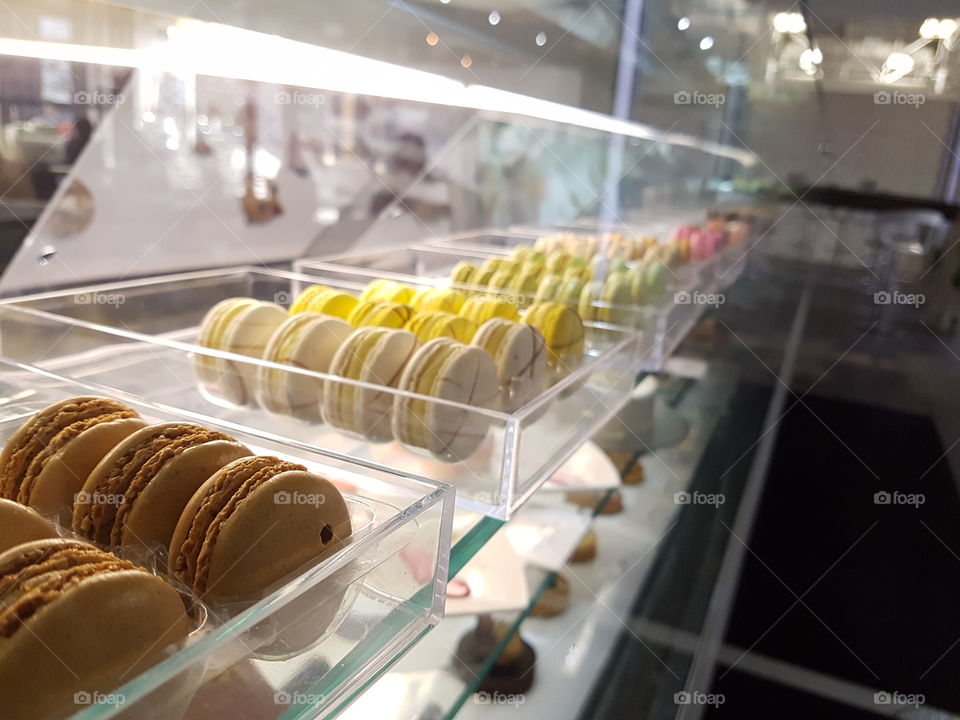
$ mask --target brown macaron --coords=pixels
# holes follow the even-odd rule
[[[192,626],[179,593],[159,577],[88,544],[68,539],[45,539],[21,545],[0,555],[0,688],[4,720],[27,720],[51,716],[59,717],[76,712],[75,697],[79,694],[106,694],[168,656],[189,634]]]
[[[0,455],[0,496],[33,507],[43,514],[54,517],[63,524],[69,524],[75,495],[86,481],[89,473],[105,454],[126,437],[146,425],[134,410],[116,401],[104,397],[86,396],[70,398],[56,403],[35,414],[13,435]]]
[[[20,504],[6,499],[0,499],[0,553],[21,544],[36,540],[57,537],[52,525],[48,522],[35,511]]]
[[[91,472],[76,500],[72,527],[76,533],[105,547],[154,550],[167,548],[183,509],[200,486],[218,470],[234,460],[251,455],[251,451],[229,435],[194,424],[172,422],[145,427],[129,436],[109,452]]]
[[[257,456],[234,461],[209,478],[188,503],[178,523],[170,545],[169,570],[199,597],[217,602],[255,599],[308,562],[317,562],[339,549],[352,531],[348,507],[339,491],[331,482],[300,465],[268,456]]]

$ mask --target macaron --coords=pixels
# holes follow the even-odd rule
[[[209,311],[203,321],[198,341],[200,346],[260,359],[274,330],[287,318],[287,312],[279,304],[246,298],[232,298],[220,302]],[[254,364],[222,358],[203,355],[196,355],[195,364],[201,383],[220,394],[225,400],[238,405],[252,403],[255,397],[257,368]]]
[[[304,291],[291,306],[289,314],[294,315],[304,312],[314,312],[346,319],[358,304],[358,299],[351,294],[338,290],[322,286],[311,286]]]
[[[358,304],[348,318],[348,323],[355,328],[371,326],[397,329],[402,328],[414,313],[413,309],[409,306],[391,302],[383,302],[373,301]]]
[[[193,629],[179,592],[155,575],[84,542],[60,538],[41,540],[18,546],[0,555],[0,595],[5,599],[0,609],[0,695],[3,699],[2,714],[5,720],[34,720],[38,718],[72,716],[77,710],[77,694],[107,693],[174,653]]]
[[[490,278],[486,286],[490,291],[497,292],[507,289],[510,285],[515,271],[511,269],[498,269]]]
[[[553,297],[556,301],[565,303],[572,308],[577,307],[584,287],[588,282],[584,277],[573,277],[563,281],[558,287]]]
[[[308,311],[310,305],[315,298],[322,293],[325,293],[332,290],[329,287],[320,285],[313,285],[308,287],[300,293],[291,305],[288,312],[293,315]]]
[[[497,405],[500,395],[496,366],[490,354],[478,347],[464,345],[448,338],[438,338],[420,347],[405,369],[399,385],[401,389],[424,396],[490,409]],[[466,459],[479,448],[486,436],[492,418],[466,408],[433,402],[426,398],[398,396],[394,400],[392,427],[395,438],[406,445],[425,449],[441,459],[455,461]]]
[[[493,358],[501,391],[500,408],[506,412],[514,412],[536,397],[546,388],[549,378],[546,359],[547,355],[544,338],[537,329],[527,324],[513,322],[499,318],[494,318],[485,323],[475,334],[472,344],[485,350]]]
[[[461,285],[471,285],[478,271],[477,267],[465,261],[459,261],[451,271],[450,276],[452,282]]]
[[[466,295],[458,290],[450,288],[435,287],[424,289],[417,293],[411,302],[414,309],[417,313],[423,313],[439,311],[457,313],[466,299]]]
[[[81,489],[89,474],[104,455],[125,438],[146,425],[136,411],[112,399],[93,396],[72,397],[53,404],[30,417],[9,440],[0,455],[0,497],[27,505],[63,524],[70,524],[75,496]]]
[[[547,363],[551,370],[555,381],[560,379],[580,366],[585,346],[585,333],[583,324],[579,315],[565,304],[557,302],[544,302],[535,304],[523,315],[523,322],[531,325],[539,330],[545,341],[548,352]]]
[[[518,306],[522,309],[532,304],[539,285],[539,279],[540,273],[539,269],[522,269],[509,279],[506,289],[516,294],[515,298]]]
[[[321,373],[327,373],[336,352],[353,331],[353,327],[343,319],[307,312],[289,318],[278,327],[269,341],[263,356],[263,360]],[[297,417],[309,422],[322,422],[320,405],[324,380],[317,378],[261,366],[258,370],[258,397],[262,406],[272,412]]]
[[[550,253],[547,257],[545,268],[545,272],[562,275],[570,264],[574,256],[566,252],[557,250]]]
[[[0,499],[0,553],[21,544],[36,540],[58,537],[52,525],[32,509],[13,501],[5,499]]]
[[[488,294],[469,297],[460,310],[459,314],[470,320],[478,326],[495,317],[501,317],[508,320],[520,320],[516,305],[509,296]]]
[[[646,265],[644,272],[644,281],[648,302],[655,302],[662,297],[667,288],[670,272],[666,265],[659,259],[655,259]]]
[[[359,297],[359,302],[391,302],[401,304],[409,304],[415,293],[414,289],[408,286],[390,280],[382,279],[377,279],[368,284]]]
[[[544,302],[553,300],[555,297],[559,288],[563,281],[562,275],[554,274],[550,273],[542,276],[535,294],[535,302]]]
[[[330,424],[341,429],[358,434],[375,441],[386,441],[392,439],[391,427],[392,397],[386,388],[398,386],[403,370],[418,347],[416,337],[409,331],[369,327],[354,331],[337,351],[330,366],[330,374],[383,387],[379,388],[363,387],[344,382],[328,381],[324,385],[322,406],[324,419]]]
[[[171,422],[146,427],[129,436],[104,457],[91,473],[78,496],[74,509],[72,528],[75,533],[100,545],[142,558],[167,547],[182,511],[198,488],[215,472],[232,461],[252,454],[250,450],[229,435],[194,424]]]
[[[448,337],[464,343],[469,343],[477,329],[477,324],[468,318],[447,312],[429,312],[414,317],[406,324],[405,329],[413,333],[421,344],[438,337]]]
[[[342,495],[330,481],[300,465],[269,456],[254,456],[236,460],[217,471],[198,489],[185,508],[176,526],[169,548],[169,571],[200,598],[215,604],[237,601],[256,601],[280,582],[309,563],[315,564],[337,551],[352,532],[349,510]]]

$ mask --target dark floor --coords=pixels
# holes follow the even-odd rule
[[[858,404],[809,396],[784,418],[758,515],[728,634],[727,643],[872,688],[924,695],[929,706],[960,713],[960,645],[943,655],[960,636],[960,523],[960,504],[934,424],[929,418]],[[780,693],[782,688],[758,682],[757,694]],[[716,688],[723,688],[728,670],[723,668]],[[890,496],[893,504],[876,504]]]

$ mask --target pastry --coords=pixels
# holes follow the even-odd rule
[[[477,690],[481,692],[517,695],[530,691],[535,679],[536,656],[532,647],[521,638],[519,633],[513,631],[487,675],[482,680]],[[455,669],[458,675],[468,682],[475,682],[490,656],[511,632],[511,626],[502,622],[496,622],[488,615],[480,615],[475,629],[467,633],[458,643],[455,659]]]
[[[343,319],[347,319],[358,303],[358,299],[346,292],[322,286],[311,286],[304,291],[291,306],[289,314],[294,315],[304,312],[312,312],[329,315]]]
[[[288,312],[293,315],[308,311],[310,304],[318,295],[332,290],[331,288],[320,285],[312,285],[303,290],[291,304]]]
[[[422,346],[413,357],[404,371],[399,384],[400,389],[439,399],[493,410],[500,398],[496,367],[490,355],[478,347],[465,345],[448,338],[438,338]],[[491,420],[488,415],[460,407],[418,398],[398,395],[394,401],[392,428],[395,438],[406,445],[424,448],[441,458],[455,461],[467,458],[479,448],[486,436]]]
[[[406,324],[405,329],[413,333],[421,344],[439,337],[447,337],[465,343],[470,341],[477,329],[476,323],[465,317],[447,312],[437,311],[416,315]]]
[[[570,600],[570,583],[561,573],[555,573],[550,585],[543,593],[531,610],[531,616],[535,617],[552,618],[565,612],[569,606]]]
[[[410,303],[417,313],[423,313],[439,311],[453,313],[457,313],[467,298],[462,292],[449,288],[432,287],[418,291]]]
[[[508,289],[514,275],[514,271],[510,269],[499,269],[493,273],[487,284],[487,289],[495,293]]]
[[[235,460],[211,476],[190,499],[177,524],[169,547],[169,571],[199,597],[217,605],[237,601],[254,601],[273,589],[276,584],[308,563],[316,564],[339,549],[352,532],[349,512],[343,497],[331,482],[300,465],[269,456],[255,456]]]
[[[580,297],[578,308],[581,317],[588,320],[619,325],[629,324],[631,309],[634,298],[632,291],[631,279],[628,273],[619,272],[608,275],[605,282],[601,283],[597,282],[584,285]]]
[[[507,283],[506,289],[516,294],[515,299],[518,307],[522,309],[532,304],[539,285],[539,279],[540,273],[539,268],[524,268],[512,276]]]
[[[510,302],[510,298],[500,295],[487,295],[478,295],[468,298],[460,309],[459,314],[473,322],[478,326],[495,317],[499,317],[516,321],[520,319],[515,303]]]
[[[75,503],[72,527],[75,533],[102,546],[124,551],[139,560],[167,547],[182,511],[198,488],[215,472],[232,461],[252,454],[250,450],[226,434],[194,424],[171,422],[146,427],[132,434],[110,451],[91,472]]]
[[[77,711],[76,696],[107,693],[169,656],[193,629],[180,594],[159,577],[84,542],[65,539],[45,539],[21,545],[0,555],[0,594],[5,598],[0,610],[0,697],[4,697],[2,714],[5,720],[23,720],[70,715]]]
[[[287,318],[287,313],[280,305],[246,298],[232,298],[219,303],[208,312],[203,321],[198,342],[200,346],[260,359],[273,332]],[[254,402],[257,369],[254,364],[200,354],[194,358],[200,382],[209,388],[216,390],[229,402],[239,405]]]
[[[578,277],[574,277],[569,279],[565,279],[557,289],[553,299],[564,303],[574,309],[578,306],[583,289],[587,282],[584,278]]]
[[[474,265],[464,261],[459,261],[451,271],[450,276],[452,282],[459,285],[471,285],[473,282],[478,270]]]
[[[631,466],[629,470],[622,478],[622,483],[625,485],[640,485],[644,480],[645,476],[643,464],[637,459]]]
[[[375,302],[365,302],[357,304],[347,319],[348,323],[355,328],[366,327],[375,327],[401,329],[410,319],[414,313],[413,309],[409,306],[391,302]]]
[[[545,272],[555,274],[562,275],[572,261],[574,256],[564,251],[557,250],[550,253],[547,257],[545,265]]]
[[[29,418],[11,438],[0,455],[0,497],[17,501],[65,524],[70,524],[75,496],[80,490],[90,472],[105,454],[128,435],[145,426],[144,422],[134,410],[109,398],[84,396],[71,398],[53,404]]]
[[[391,302],[405,305],[410,303],[416,291],[412,288],[390,280],[382,279],[377,279],[368,284],[364,290],[360,295],[359,302]]]
[[[603,515],[617,514],[623,510],[622,494],[615,490],[608,496],[608,490],[597,490],[595,491],[571,491],[566,494],[567,501],[593,510],[596,514]]]
[[[552,274],[544,274],[539,282],[535,296],[535,302],[545,302],[554,300],[556,295],[563,280],[562,275]]]
[[[498,317],[488,321],[477,331],[472,344],[487,351],[494,361],[501,393],[500,406],[504,412],[514,412],[539,395],[547,387],[548,377],[545,342],[538,329],[523,323],[515,323]]]
[[[328,373],[335,353],[353,331],[352,326],[344,320],[311,312],[306,312],[289,318],[277,328],[267,345],[263,360],[321,373]],[[320,406],[324,381],[318,378],[262,366],[258,370],[258,397],[262,406],[272,412],[294,416],[310,422],[320,422],[322,418]]]
[[[49,523],[35,511],[14,501],[0,498],[0,554],[15,546],[32,541],[47,538],[53,538],[57,536],[53,526]]]
[[[644,273],[644,280],[648,302],[657,302],[663,295],[667,288],[670,272],[666,265],[659,259],[655,259],[647,264]]]
[[[555,381],[561,379],[580,366],[585,347],[585,334],[584,327],[579,315],[563,303],[553,302],[534,303],[524,314],[522,321],[536,327],[544,338],[548,352],[547,363],[551,370]]]
[[[568,559],[568,563],[573,564],[588,562],[596,557],[597,551],[597,535],[593,529],[589,529],[584,535]]]
[[[570,265],[564,272],[562,277],[564,281],[575,280],[580,280],[586,282],[592,279],[593,272],[590,266],[584,264],[576,266]]]
[[[383,328],[361,328],[352,334],[336,353],[330,367],[330,374],[349,379],[386,387],[398,387],[402,373],[418,346],[415,336],[408,331]],[[391,427],[392,395],[384,389],[358,386],[350,383],[326,381],[323,391],[323,417],[329,424],[375,441],[386,441],[392,439]]]

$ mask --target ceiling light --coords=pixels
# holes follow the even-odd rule
[[[699,44],[699,48],[704,51],[711,49],[714,45],[714,38],[711,36],[706,36],[702,38]]]
[[[796,34],[803,33],[806,29],[806,23],[801,13],[792,13],[782,12],[776,14],[773,21],[773,27],[778,33],[787,34],[791,33]]]
[[[463,68],[469,69],[472,65],[472,59],[470,55],[464,55],[461,59],[460,63]]]
[[[891,52],[881,68],[881,79],[883,82],[890,83],[896,82],[908,74],[914,69],[915,65],[913,57],[907,53],[901,52]]]
[[[396,65],[322,47],[246,30],[213,24],[185,20],[179,21],[169,43],[138,49],[58,43],[0,37],[0,56],[54,59],[143,69],[148,73],[166,72],[188,76],[202,75],[420,102],[571,125],[669,146],[686,147],[718,156],[731,158],[746,166],[755,166],[757,157],[747,150],[659,129],[580,108],[477,84],[468,85],[436,74]],[[218,47],[218,53],[209,53],[210,47]]]
[[[899,52],[891,52],[884,64],[885,71],[907,74],[913,70],[915,63],[913,57],[907,53]]]
[[[806,48],[801,54],[799,58],[799,66],[807,75],[815,75],[823,59],[822,53],[819,48]]]
[[[439,38],[437,34],[433,32],[429,32],[425,39],[425,40],[428,45],[432,47],[437,45],[439,41]]]
[[[537,46],[541,47],[545,45],[547,41],[547,35],[543,32],[539,32],[536,36],[535,41]]]
[[[921,25],[919,32],[920,37],[926,39],[932,39],[937,37],[939,32],[939,20],[935,18],[927,18]]]
[[[501,19],[501,16],[499,12],[494,10],[488,15],[488,21],[490,25],[495,26],[499,24]]]
[[[677,26],[678,30],[683,31],[687,30],[691,26],[691,22],[689,18],[685,16],[678,19]]]

